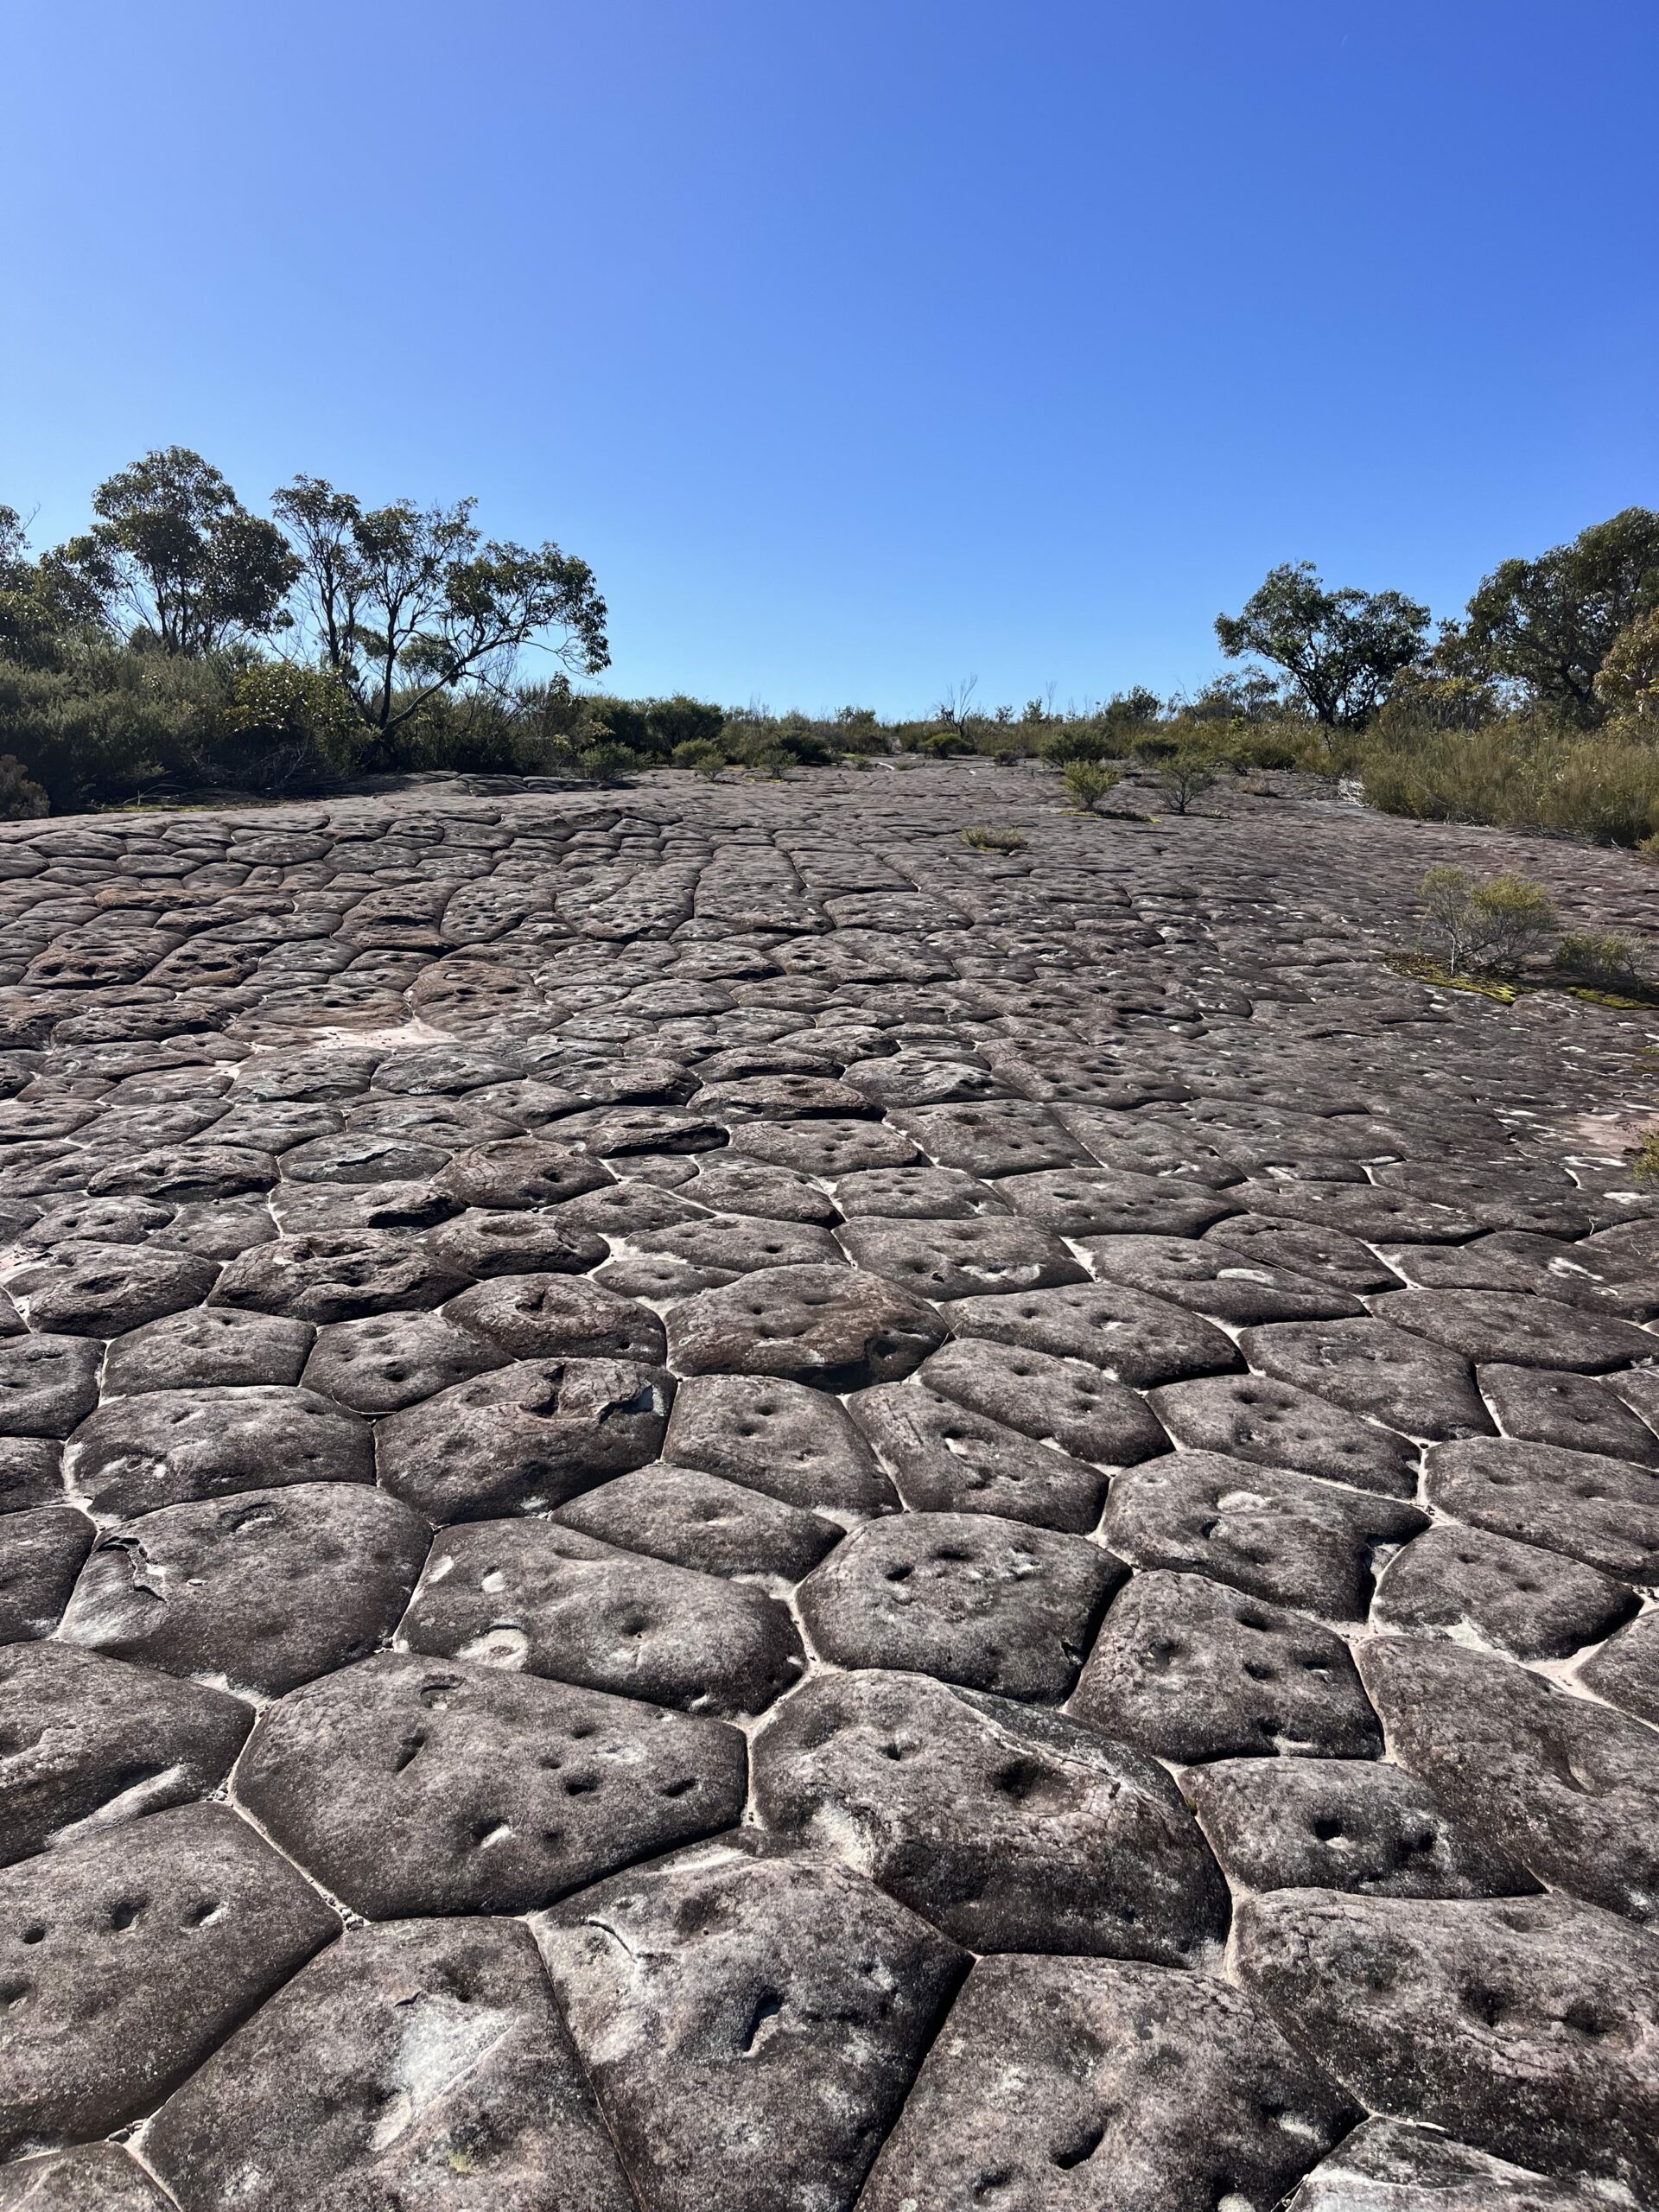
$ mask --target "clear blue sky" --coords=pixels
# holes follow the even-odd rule
[[[558,540],[591,560],[612,607],[616,687],[827,709],[848,702],[918,712],[970,673],[986,702],[1196,683],[1217,665],[1210,625],[1280,559],[1311,557],[1332,582],[1400,586],[1454,612],[1484,571],[1630,503],[1659,504],[1659,173],[1653,158],[1659,9],[1643,0],[5,0],[0,14],[6,213],[0,231],[0,499],[37,512],[41,540],[83,525],[89,487],[153,444],[195,445],[255,504],[301,468],[379,498],[477,495],[493,533]]]

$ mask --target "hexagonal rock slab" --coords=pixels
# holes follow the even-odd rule
[[[304,1386],[357,1412],[371,1416],[392,1413],[505,1363],[507,1356],[493,1344],[435,1313],[374,1316],[326,1325],[320,1332],[303,1372]]]
[[[353,1910],[374,1919],[425,1914],[531,1911],[620,1866],[730,1825],[741,1815],[747,1784],[747,1748],[741,1732],[720,1722],[667,1713],[653,1706],[503,1670],[389,1652],[308,1685],[266,1710],[238,1770],[238,1795],[280,1847]]]
[[[1378,1584],[1371,1616],[1374,1624],[1410,1632],[1459,1635],[1471,1630],[1484,1643],[1522,1661],[1567,1657],[1586,1643],[1601,1641],[1633,1613],[1639,1600],[1630,1586],[1571,1559],[1482,1530],[1448,1522],[1432,1528],[1390,1560]]]
[[[1580,1671],[1579,1681],[1597,1696],[1650,1723],[1659,1722],[1659,1611],[1650,1611],[1611,1638]]]
[[[1251,1365],[1276,1380],[1311,1391],[1355,1414],[1370,1417],[1408,1435],[1440,1440],[1490,1433],[1491,1420],[1476,1389],[1466,1359],[1442,1345],[1374,1319],[1345,1321],[1273,1324],[1244,1331],[1238,1341]]]
[[[203,1306],[149,1324],[111,1343],[105,1359],[101,1383],[105,1395],[198,1388],[297,1384],[315,1333],[310,1325],[291,1318],[240,1313],[232,1309]]]
[[[403,1634],[414,1649],[518,1667],[594,1688],[727,1716],[760,1712],[798,1677],[805,1659],[787,1609],[757,1589],[617,1548],[540,1518],[456,1524],[435,1538],[425,1575],[404,1621]]]
[[[1428,1502],[1465,1523],[1577,1560],[1611,1576],[1646,1586],[1659,1580],[1659,1484],[1649,1471],[1604,1456],[1516,1440],[1477,1438],[1433,1449],[1427,1456],[1424,1491]]]
[[[503,1275],[479,1284],[449,1302],[444,1316],[458,1325],[485,1338],[514,1360],[560,1358],[625,1359],[660,1365],[665,1349],[662,1323],[648,1308],[585,1279],[556,1274]]]
[[[1275,1268],[1248,1252],[1235,1251],[1212,1236],[1201,1242],[1188,1237],[1135,1234],[1091,1237],[1084,1245],[1097,1277],[1140,1289],[1215,1319],[1236,1325],[1300,1319],[1332,1319],[1362,1314],[1366,1309],[1353,1294]]]
[[[1659,1438],[1603,1382],[1577,1373],[1502,1363],[1484,1363],[1477,1370],[1478,1383],[1506,1435],[1659,1467]]]
[[[1186,1451],[1128,1471],[1116,1478],[1101,1529],[1102,1541],[1136,1567],[1190,1570],[1329,1619],[1363,1619],[1370,1595],[1370,1562],[1376,1549],[1400,1544],[1426,1526],[1426,1516],[1401,1502],[1205,1452]]]
[[[829,1853],[842,1853],[880,1886],[976,1951],[1095,1952],[1184,1965],[1224,1933],[1229,1906],[1224,1885],[1173,1783],[1156,1762],[1077,1726],[1016,1704],[956,1691],[925,1675],[871,1671],[816,1676],[766,1720],[753,1744],[755,1804],[768,1829]]]
[[[1110,1283],[1088,1283],[997,1297],[976,1297],[951,1301],[941,1310],[953,1333],[964,1338],[985,1338],[1013,1346],[1091,1363],[1121,1382],[1139,1388],[1236,1368],[1241,1361],[1231,1342],[1218,1328],[1176,1306]]]
[[[98,2142],[22,2161],[0,2171],[0,2212],[173,2212],[173,2202],[119,2145]]]
[[[1099,1470],[924,1388],[913,1378],[907,1383],[879,1386],[852,1395],[848,1410],[890,1469],[905,1504],[912,1511],[981,1511],[1079,1534],[1091,1530],[1098,1519],[1109,1478]]]
[[[1651,1358],[1659,1353],[1659,1338],[1630,1322],[1586,1313],[1547,1297],[1513,1295],[1494,1291],[1406,1289],[1376,1300],[1374,1311],[1389,1325],[1422,1336],[1472,1360],[1596,1373]]]
[[[212,1287],[219,1270],[212,1262],[181,1253],[107,1245],[82,1247],[72,1256],[21,1270],[9,1278],[7,1289],[35,1330],[104,1338],[115,1336],[198,1303]]]
[[[166,1508],[135,1520],[100,1542],[83,1568],[60,1630],[63,1641],[182,1675],[212,1675],[242,1690],[272,1697],[322,1673],[367,1656],[397,1625],[426,1558],[429,1533],[426,1520],[382,1491],[355,1484],[300,1484]]]
[[[690,1376],[719,1371],[800,1381],[822,1389],[841,1390],[902,1379],[944,1342],[950,1331],[930,1306],[880,1277],[847,1267],[793,1267],[763,1270],[688,1299],[669,1314],[670,1355],[676,1370]]]
[[[72,1508],[55,1505],[0,1515],[0,1644],[48,1636],[54,1630],[97,1531],[92,1522]]]
[[[843,1866],[810,1859],[761,1857],[718,1846],[613,1878],[548,1918],[536,1930],[559,2003],[642,2204],[655,2212],[694,2206],[751,2212],[785,2203],[849,2212],[871,2161],[894,2119],[967,1960],[944,1936]]]
[[[1229,1878],[1247,1891],[1319,1888],[1399,1897],[1461,1897],[1529,1892],[1537,1886],[1522,1868],[1443,1807],[1424,1783],[1394,1765],[1359,1760],[1245,1758],[1192,1769],[1181,1785]]]
[[[774,1576],[791,1584],[810,1571],[842,1536],[837,1525],[718,1476],[658,1461],[609,1481],[561,1509],[557,1517],[563,1524],[612,1545],[707,1573]]]
[[[1642,1922],[1659,1921],[1659,1735],[1626,1715],[1555,1688],[1522,1668],[1441,1641],[1376,1637],[1359,1647],[1360,1670],[1386,1728],[1394,1757],[1483,1836],[1545,1883]]]
[[[1021,1216],[1041,1224],[1065,1236],[1078,1238],[1134,1234],[1191,1237],[1236,1211],[1228,1198],[1188,1179],[1082,1166],[1008,1176],[996,1185],[997,1195]]]
[[[1287,2204],[1285,2212],[1601,2212],[1608,2200],[1597,2187],[1549,2180],[1451,2139],[1440,2133],[1395,2121],[1368,2120],[1306,2177]]]
[[[525,2209],[562,2202],[591,2212],[632,2212],[633,2202],[556,2007],[531,1935],[519,1924],[461,1918],[355,1928],[306,1967],[166,2102],[145,2137],[145,2156],[187,2211],[233,2202],[251,2212],[287,2212],[294,2204],[398,2206],[409,2212],[466,2205]]]
[[[1417,1452],[1408,1440],[1290,1384],[1251,1374],[1202,1378],[1152,1391],[1149,1402],[1168,1433],[1190,1448],[1216,1452],[1269,1466],[1278,1466],[1402,1499],[1415,1497]]]
[[[965,1336],[939,1349],[918,1371],[917,1379],[924,1387],[1037,1441],[1051,1441],[1076,1458],[1111,1467],[1132,1465],[1167,1449],[1169,1440],[1141,1396],[1084,1362]]]
[[[73,1433],[65,1461],[70,1482],[99,1513],[130,1518],[168,1506],[285,1483],[373,1481],[372,1437],[366,1421],[312,1392],[278,1385],[153,1392],[104,1404]]]
[[[672,1382],[664,1370],[630,1361],[572,1359],[518,1360],[384,1419],[375,1427],[375,1451],[381,1484],[436,1522],[492,1517],[505,1512],[536,1513],[560,1504],[582,1491],[652,1459],[662,1445]]]
[[[977,1962],[931,2051],[860,2202],[864,2212],[957,2212],[962,2206],[995,2202],[1014,2212],[1093,2212],[1093,2207],[1269,2207],[1361,2117],[1357,2104],[1288,2040],[1265,2010],[1240,1992],[1207,1976],[1122,1961],[999,1957]]]
[[[819,1652],[839,1666],[917,1671],[969,1688],[1022,1700],[1058,1704],[1072,1688],[1106,1599],[1127,1573],[1122,1562],[1081,1538],[981,1514],[908,1514],[861,1526],[800,1587],[799,1611]]]
[[[65,1438],[97,1403],[100,1346],[81,1337],[30,1333],[0,1343],[0,1434],[7,1437]]]
[[[856,1265],[888,1278],[907,1291],[934,1300],[1033,1289],[1087,1281],[1087,1273],[1058,1238],[1034,1224],[988,1215],[971,1219],[924,1220],[862,1216],[842,1225],[839,1240]]]
[[[252,1724],[253,1713],[242,1701],[216,1690],[51,1641],[0,1649],[0,1865],[48,1847],[80,1825],[107,1825],[207,1795],[224,1780]]]
[[[1659,1939],[1618,1916],[1561,1897],[1435,1902],[1364,1898],[1317,1891],[1287,1891],[1243,1902],[1235,1939],[1239,1976],[1374,2112],[1438,2126],[1489,2153],[1574,2180],[1596,2176],[1620,2180],[1642,2197],[1659,2183]]]
[[[318,1232],[282,1236],[244,1253],[225,1266],[209,1302],[237,1309],[288,1316],[320,1325],[404,1309],[422,1310],[438,1306],[462,1286],[463,1275],[442,1263],[418,1236],[366,1228],[353,1233]]]
[[[227,1808],[200,1805],[162,1812],[0,1872],[0,2145],[101,2135],[137,2117],[195,2067],[243,2016],[340,1929],[339,1919],[296,1871]]]
[[[826,1392],[781,1378],[712,1374],[692,1376],[678,1385],[663,1449],[665,1459],[723,1476],[802,1509],[863,1514],[895,1510],[899,1503],[888,1478],[841,1404]]]
[[[1194,1574],[1150,1571],[1136,1573],[1109,1611],[1069,1708],[1082,1721],[1164,1758],[1187,1763],[1228,1757],[1299,1752],[1338,1758],[1375,1757],[1382,1748],[1381,1732],[1343,1639],[1310,1618]]]

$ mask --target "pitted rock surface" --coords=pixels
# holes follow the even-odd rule
[[[608,793],[448,777],[298,804],[0,824],[0,2196],[36,2212],[1572,2212],[1659,2200],[1659,1196],[1633,1178],[1659,1016],[1545,988],[1505,1006],[1393,970],[1423,870],[1446,861],[1547,882],[1569,927],[1652,940],[1651,877],[1639,858],[1232,787],[1183,820],[1067,816],[1033,769],[905,760],[764,781],[650,775]],[[1017,851],[969,850],[961,830],[1017,825]]]

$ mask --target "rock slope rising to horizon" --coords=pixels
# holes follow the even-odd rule
[[[1659,1195],[1633,1185],[1626,1155],[1655,1096],[1656,1018],[1546,991],[1507,1007],[1392,973],[1423,868],[1449,857],[1541,875],[1577,925],[1643,930],[1654,879],[1636,859],[1285,799],[1173,822],[1065,817],[1036,773],[945,765],[741,785],[658,777],[604,796],[429,786],[308,805],[48,820],[0,831],[0,2207],[199,2212],[1557,2212],[1659,2200]],[[1024,850],[970,851],[961,829],[1018,824]]]

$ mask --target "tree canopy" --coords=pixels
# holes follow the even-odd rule
[[[1429,609],[1395,590],[1370,594],[1354,588],[1326,589],[1311,562],[1274,567],[1237,617],[1217,616],[1214,630],[1224,653],[1230,659],[1252,654],[1283,670],[1317,720],[1328,727],[1363,728],[1382,702],[1395,676],[1419,657],[1429,626]]]
[[[1523,687],[1533,701],[1586,728],[1605,720],[1611,703],[1596,682],[1614,640],[1659,603],[1659,512],[1633,506],[1534,559],[1511,558],[1484,580],[1469,602],[1467,623],[1446,640],[1452,652],[1460,646],[1490,673]]]

